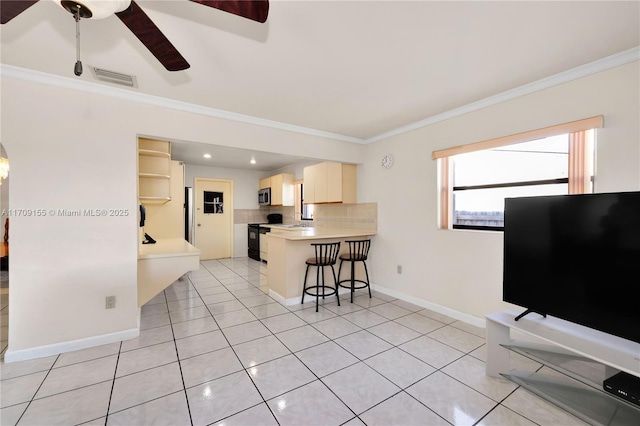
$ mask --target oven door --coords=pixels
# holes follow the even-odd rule
[[[260,230],[259,225],[248,225],[248,257],[249,257],[255,260],[261,260],[260,255],[260,246],[259,235],[260,237],[259,230]]]

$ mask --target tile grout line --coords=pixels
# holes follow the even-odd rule
[[[293,350],[290,349],[272,330],[265,326],[272,336],[276,338],[290,353],[273,359],[261,364],[265,364],[274,360],[284,358],[290,355],[294,356],[298,360],[316,379],[316,380],[303,384],[287,391],[281,394],[275,396],[270,399],[273,399],[296,390],[308,385],[313,382],[317,380],[319,382],[341,402],[347,409],[353,413],[354,417],[350,418],[347,422],[359,417],[338,395],[323,382],[321,378],[304,363]],[[301,328],[305,326],[311,326],[315,330],[331,341],[334,341],[331,339],[319,330],[318,330],[310,323],[293,312],[289,310],[285,305],[284,307],[290,312],[288,313],[293,313],[297,317],[304,321],[305,325],[298,327],[293,328]],[[307,348],[302,349],[300,350],[304,350],[315,347],[328,342],[323,342],[316,345],[313,345]],[[261,319],[257,320],[264,326]],[[265,400],[265,404],[271,409]],[[313,309],[313,306],[308,307]],[[278,303],[277,301],[274,302]]]
[[[116,360],[116,364],[114,370],[111,389],[110,391],[109,398],[105,415],[105,426],[106,426],[108,421],[109,415],[110,406],[113,394],[113,391],[115,387],[115,383],[116,379],[119,360],[122,349],[122,341],[121,341],[119,346],[118,355]]]
[[[400,326],[405,327],[420,334],[416,337],[407,341],[403,342],[398,345],[396,345],[390,342],[368,330],[368,329],[380,324],[375,325],[367,328],[363,328],[346,318],[347,320],[360,328],[360,330],[352,333],[348,333],[347,335],[353,334],[362,331],[368,331],[372,335],[391,345],[391,347],[383,351],[373,355],[367,358],[368,359],[395,348],[397,348],[412,357],[421,362],[425,362],[418,358],[399,347],[401,345],[420,338],[421,337],[428,336],[428,334],[434,331],[438,330],[452,324],[445,323],[440,327],[429,331],[429,333],[423,333],[406,326],[400,323],[396,322],[397,319],[417,313],[419,311],[412,311],[397,318],[392,319],[383,316],[385,320],[382,324],[389,323],[396,324]],[[287,314],[288,313],[292,313],[302,320],[305,324],[299,327],[295,327],[292,329],[299,328],[303,327],[308,325],[328,339],[326,342],[323,342],[316,345],[313,345],[307,348],[302,349],[300,350],[305,350],[329,342],[329,341],[337,344],[334,339],[330,338],[321,331],[314,326],[315,323],[318,323],[332,319],[330,318],[312,323],[309,322],[295,313],[300,310],[293,311],[289,310],[286,306],[283,307],[287,308],[288,312],[287,312],[269,317],[269,316],[262,318],[258,318],[255,313],[236,296],[232,291],[227,288],[227,284],[223,284],[209,269],[205,267],[210,274],[217,280],[218,280],[227,291],[233,295],[236,300],[243,304],[244,308],[245,309],[252,313],[255,318],[263,325],[262,320]],[[433,412],[432,410],[421,402],[417,400],[411,395],[406,392],[406,389],[424,379],[423,378],[408,386],[403,388],[398,386],[399,391],[388,397],[364,411],[364,413],[370,410],[376,406],[401,393],[405,393],[413,399],[415,400],[430,411]],[[458,351],[463,352],[463,356],[459,357],[447,364],[448,365],[459,360],[461,358],[467,355],[469,355],[475,358],[471,353],[477,349],[483,345],[481,345],[475,348],[470,351],[461,351],[458,349],[436,339],[430,338],[440,343],[450,347]],[[296,353],[287,348],[290,352],[290,354],[295,356],[314,376],[318,380],[326,386],[326,385],[319,376],[318,376],[312,371],[309,368],[298,356]],[[329,388],[328,389],[353,413],[356,419],[356,417],[362,421],[358,415],[354,413],[352,409],[346,404]],[[333,318],[339,318],[343,316],[343,315],[332,311],[323,306],[324,309],[326,309],[336,316]],[[281,344],[284,344],[272,330],[267,327],[269,331],[271,336],[276,337]],[[380,373],[374,368],[369,366],[371,368],[379,374],[384,378],[391,383],[396,384],[389,380],[386,376]],[[436,369],[426,377],[427,377],[434,373],[439,371],[446,375],[445,373],[440,370],[447,365]],[[302,385],[288,391],[284,393],[287,393],[293,391],[309,384],[307,383]],[[454,326],[452,327],[471,335],[476,335],[473,333],[471,333],[463,329],[460,329]],[[354,357],[359,360],[356,363],[360,362],[368,366],[365,361],[367,360],[365,359],[362,360],[357,357]],[[249,284],[255,286],[253,283],[249,282],[243,277],[236,273],[242,279]],[[237,358],[238,356],[230,342],[226,339],[229,345],[236,355]],[[394,301],[390,301],[384,300],[384,302],[379,304],[379,305],[388,304]],[[234,326],[245,324],[254,321],[248,321],[246,322],[242,322],[238,324],[234,324]],[[202,299],[202,296],[200,296],[198,289],[194,287],[200,298]],[[208,310],[212,317],[213,317],[209,307],[205,304]],[[279,359],[289,355],[288,354],[281,357],[273,358],[275,359]],[[267,337],[265,336],[259,338],[250,340],[248,342],[262,338]],[[364,310],[369,308],[358,305]],[[224,335],[223,329],[219,327],[219,329],[222,333]],[[228,269],[235,273],[235,271],[227,266]],[[332,375],[338,371],[343,370],[341,369],[331,373]],[[232,285],[237,283],[229,283],[228,285]],[[216,319],[214,317],[214,321],[218,324]],[[274,360],[268,360],[270,361],[265,361],[265,363],[269,362]],[[263,396],[263,400],[266,404],[266,401]],[[346,349],[338,344],[342,349]],[[424,364],[434,367],[427,363],[426,363]],[[434,319],[424,316],[428,319]],[[434,412],[435,415],[441,416]],[[452,379],[457,380],[453,376]],[[500,401],[496,405],[500,405]],[[397,307],[399,305],[393,304]],[[279,397],[278,395],[273,398]],[[262,306],[261,304],[256,306]],[[282,332],[290,330],[290,329],[286,330]],[[247,343],[246,341],[241,343]],[[239,411],[241,412],[247,409]],[[250,295],[246,297],[251,297]],[[315,306],[308,307],[311,308]],[[374,311],[369,311],[374,313]],[[339,337],[344,337],[343,335]],[[354,363],[350,365],[355,365]],[[447,375],[448,377],[452,376]],[[464,385],[464,383],[460,382],[461,383]],[[471,388],[469,389],[476,390]],[[350,352],[347,350],[349,354]],[[344,368],[348,368],[348,366]],[[253,407],[249,407],[248,409]],[[492,410],[496,408],[494,407]],[[278,301],[273,301],[276,302]],[[480,336],[475,336],[478,337]],[[246,367],[245,370],[246,372]],[[254,385],[255,387],[255,382]]]
[[[352,408],[348,405],[329,387],[327,385],[324,381],[301,360],[297,354],[286,346],[279,338],[276,334],[267,327],[273,337],[274,337],[290,351],[290,354],[285,355],[281,357],[278,357],[268,361],[264,361],[263,365],[276,359],[280,359],[290,355],[293,355],[301,364],[305,366],[310,373],[314,375],[318,381],[324,385],[326,389],[330,391],[341,403],[343,403],[346,408],[353,413],[354,417],[346,421],[350,421],[356,418],[362,421],[357,413],[354,412]],[[328,339],[326,342],[322,342],[302,349],[300,351],[309,349],[315,347],[319,346],[326,343],[331,342],[338,344],[338,346],[350,353],[349,351],[341,346],[337,343],[331,338],[325,334],[320,330],[319,330],[313,325],[314,323],[309,323],[309,322],[295,313],[300,310],[292,311],[289,310],[289,313],[292,313],[305,322],[305,326],[295,327],[296,328],[300,328],[306,326],[311,326],[313,330],[314,330],[321,334]],[[358,361],[355,363],[350,365],[343,368],[337,370],[329,374],[336,373],[358,363],[363,363],[367,365],[364,361],[359,359],[358,357],[353,354],[350,355],[354,356]],[[289,390],[282,394],[274,396],[275,398],[282,395],[296,390],[302,387],[307,385],[313,382],[309,382],[301,385]],[[315,323],[324,322],[322,321],[327,321],[333,318],[339,318],[342,316],[336,313],[329,310],[323,306],[324,309],[326,309],[336,316],[324,320],[316,321]],[[361,329],[352,333],[348,333],[347,335],[354,334],[361,331],[365,331],[367,329],[361,328],[358,324],[353,324]],[[306,309],[312,309],[315,305],[315,303],[308,302],[313,306],[310,306]],[[391,397],[403,391],[403,389],[399,387],[399,391],[395,394],[391,396]],[[384,376],[381,376],[391,383],[395,385],[396,384],[392,382]],[[386,321],[384,322],[389,322],[393,321],[385,317]],[[349,297],[345,297],[345,300],[350,298]],[[362,307],[363,310],[368,308]],[[259,318],[257,319],[262,322]],[[373,335],[377,338],[378,336]],[[343,335],[339,337],[344,337]],[[381,401],[381,403],[385,401]],[[387,398],[386,397],[385,402]]]
[[[235,350],[227,337],[224,333],[219,325],[218,321],[216,320],[209,307],[205,304],[207,310],[218,327],[222,335],[225,339],[230,348],[236,357],[242,368],[245,373],[253,385],[262,400],[262,402],[253,406],[229,415],[221,419],[214,420],[218,422],[225,419],[237,414],[262,403],[264,403],[278,425],[280,424],[277,419],[271,408],[253,380],[250,373],[247,370],[242,361]],[[199,291],[191,280],[189,279],[196,292],[202,301],[203,301]],[[202,265],[213,277],[217,279],[206,266]],[[235,299],[239,301],[231,292],[227,289],[228,292],[232,294]],[[226,289],[225,285],[221,283],[225,288]],[[226,267],[230,270],[232,269]],[[255,318],[259,321],[259,319]]]
[[[47,373],[38,387],[28,402],[28,403],[24,410],[18,419],[15,424],[17,426],[24,416],[34,400],[38,392],[51,372],[55,364],[58,360],[60,358],[60,354],[58,354],[56,358],[49,369],[48,369]],[[16,405],[18,404],[13,404]]]
[[[189,415],[189,419],[191,426],[193,426],[193,420],[191,412],[191,408],[189,402],[186,385],[185,386],[184,376],[182,368],[181,361],[173,328],[173,321],[172,321],[169,309],[169,303],[166,296],[165,290],[161,293],[164,295],[167,312],[169,319],[169,324],[171,331],[173,342],[179,369],[180,373],[181,383],[182,381],[184,395],[186,402],[187,407],[187,411]],[[189,284],[192,285],[191,280],[187,277]]]

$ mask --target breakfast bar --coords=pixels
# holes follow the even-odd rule
[[[305,260],[314,256],[314,251],[309,244],[341,241],[341,253],[348,253],[348,246],[345,240],[366,239],[375,235],[377,231],[367,230],[319,227],[295,227],[291,228],[271,226],[271,232],[265,234],[268,239],[268,285],[270,295],[286,305],[300,304],[302,293],[304,276],[306,267]],[[339,261],[335,268],[336,276],[338,273]],[[357,271],[357,277],[365,273],[362,271]]]

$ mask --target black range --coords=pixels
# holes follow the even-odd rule
[[[260,225],[269,224],[279,224],[283,223],[283,219],[282,214],[274,214],[276,213],[267,215],[268,222],[264,223],[252,223],[248,224],[248,257],[258,261],[262,260],[260,254],[260,235],[265,234],[271,230],[266,227],[260,227]]]

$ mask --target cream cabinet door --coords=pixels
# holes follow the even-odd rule
[[[342,202],[342,164],[330,162],[331,163],[326,163],[326,179],[327,193],[326,202],[333,203]]]
[[[259,189],[263,189],[271,187],[271,178],[269,177],[265,178],[263,178],[259,180]]]
[[[281,174],[270,177],[271,187],[271,205],[282,205],[283,203],[282,181],[283,177]]]
[[[305,204],[312,204],[316,203],[315,190],[316,172],[316,166],[314,165],[312,166],[308,166],[304,168],[303,177],[303,200]]]

